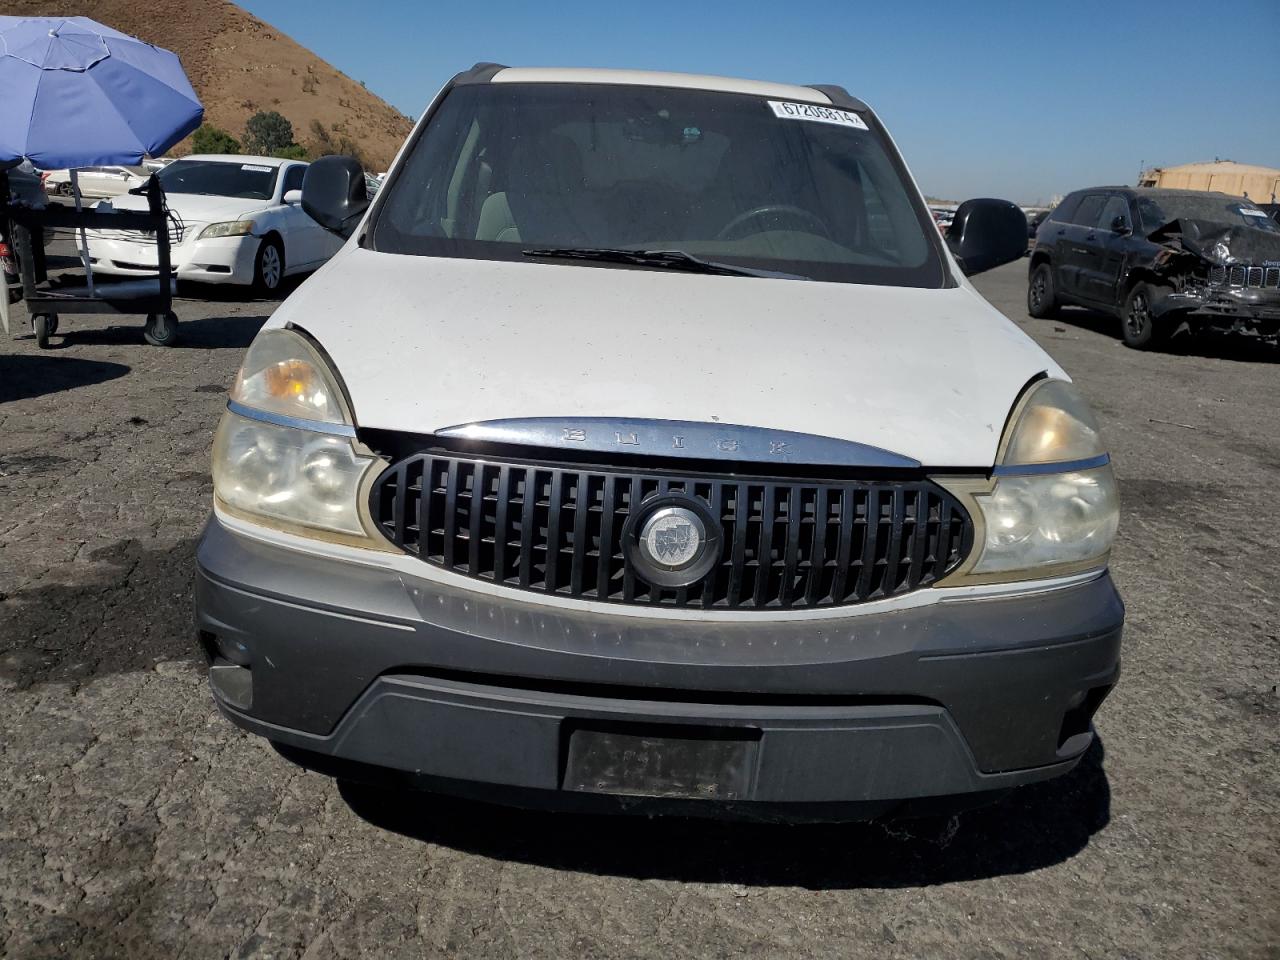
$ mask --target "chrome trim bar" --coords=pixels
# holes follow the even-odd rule
[[[920,469],[920,461],[873,446],[835,438],[741,425],[658,419],[579,417],[575,418],[536,417],[493,420],[453,426],[434,431],[435,436],[447,439],[602,453],[612,453],[704,460],[904,469]]]
[[[356,431],[353,426],[346,424],[339,424],[293,417],[260,410],[246,406],[228,398],[227,407],[229,411],[245,418],[268,423],[278,426],[299,429],[319,433],[350,438],[356,438]]]
[[[994,477],[1040,475],[1083,471],[1107,465],[1111,461],[1108,453],[1096,457],[1072,461],[1020,465],[996,466],[991,473]]]

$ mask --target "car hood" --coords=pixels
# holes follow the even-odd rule
[[[166,202],[171,211],[185,221],[203,223],[235,220],[262,210],[269,206],[269,201],[194,194],[175,194],[166,196]],[[145,212],[148,208],[147,197],[123,194],[99,205],[98,209],[113,209]]]
[[[268,326],[298,325],[315,337],[332,358],[348,390],[359,426],[426,434],[457,425],[512,418],[638,418],[749,426],[835,438],[888,450],[930,466],[980,467],[993,464],[1003,425],[1022,388],[1039,373],[1066,376],[1042,350],[968,286],[935,290],[550,264],[421,257],[371,252],[350,244],[275,312]]]

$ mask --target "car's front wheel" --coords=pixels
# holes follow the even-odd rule
[[[1052,266],[1047,262],[1042,262],[1033,271],[1029,279],[1028,294],[1028,313],[1035,318],[1048,318],[1057,311],[1058,304],[1054,287]]]
[[[1133,286],[1126,298],[1122,314],[1123,336],[1126,345],[1136,349],[1151,349],[1162,345],[1168,338],[1171,326],[1166,322],[1158,322],[1152,311],[1153,300],[1158,299],[1164,289],[1140,281]]]
[[[254,286],[259,291],[266,294],[274,294],[279,290],[284,278],[285,263],[283,249],[279,240],[273,236],[264,238],[260,243],[255,260]]]

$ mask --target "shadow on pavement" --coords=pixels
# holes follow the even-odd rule
[[[0,676],[23,688],[44,681],[80,681],[108,674],[148,670],[161,661],[191,659],[197,656],[192,620],[195,539],[187,539],[165,549],[146,548],[137,540],[126,540],[85,551],[75,562],[79,583],[38,583],[0,596]],[[56,457],[11,457],[0,460],[0,467],[10,476],[23,473],[38,482],[39,474],[62,470],[68,465]],[[193,472],[172,477],[168,482],[190,486],[192,502],[207,504],[210,496],[208,474]],[[22,541],[9,541],[6,555],[15,565],[21,562]]]
[[[1097,738],[1076,769],[1062,778],[1016,790],[994,804],[948,818],[841,824],[787,825],[746,824],[707,820],[580,815],[523,810],[395,788],[340,781],[340,793],[356,814],[377,827],[467,853],[592,874],[761,886],[787,885],[815,889],[838,889],[924,886],[1029,872],[1060,863],[1078,854],[1109,821],[1110,795],[1101,741]]]
[[[174,309],[179,318],[179,330],[180,338],[174,347],[153,349],[246,349],[270,314],[183,319],[182,302],[175,302]],[[143,344],[144,316],[130,317],[122,321],[112,318],[110,326],[90,325],[103,323],[101,319],[93,316],[79,317],[68,315],[60,318],[58,331],[51,340],[51,350],[57,350],[79,345],[122,346]],[[78,328],[77,320],[87,325]]]
[[[11,355],[0,353],[0,403],[36,397],[109,381],[130,373],[130,367],[119,363],[53,356]]]
[[[1191,356],[1216,359],[1260,363],[1280,363],[1280,341],[1263,339],[1252,335],[1209,332],[1194,334],[1184,332],[1175,336],[1162,348],[1155,351],[1176,356]],[[1087,308],[1066,307],[1061,309],[1049,321],[1083,329],[1121,341],[1120,321],[1115,317]]]

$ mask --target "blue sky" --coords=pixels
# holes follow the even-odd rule
[[[482,59],[510,64],[627,67],[716,73],[798,83],[838,82],[878,110],[926,193],[951,199],[990,194],[1028,203],[1091,184],[1134,181],[1141,165],[1172,164],[1220,157],[1280,167],[1280,122],[1274,111],[1280,91],[1280,0],[1244,0],[1219,4],[1178,0],[1054,2],[771,2],[636,2],[431,2],[424,0],[248,0],[242,4],[415,118],[448,77]]]

